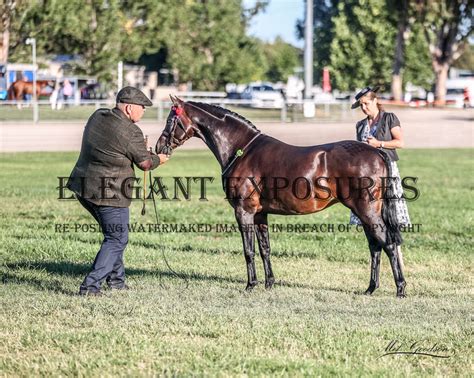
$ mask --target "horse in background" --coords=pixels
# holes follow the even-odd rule
[[[11,101],[17,101],[17,105],[20,110],[21,106],[24,99],[25,95],[33,95],[34,91],[34,86],[33,82],[26,81],[22,80],[18,80],[13,82],[8,89],[7,94],[7,99]],[[46,80],[36,80],[36,97],[39,98],[42,89],[47,86],[51,84],[51,82]]]

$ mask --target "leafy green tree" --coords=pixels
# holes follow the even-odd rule
[[[385,87],[391,80],[394,44],[396,29],[386,22],[389,18],[385,0],[352,0],[339,3],[338,15],[334,19],[334,36],[331,43],[330,64],[331,73],[336,87],[345,91],[363,87],[367,85],[381,85]]]
[[[453,63],[453,67],[460,69],[469,70],[474,70],[474,46],[471,44],[466,47],[466,48],[458,60],[457,60]]]
[[[166,42],[168,53],[168,60],[174,68],[179,69],[179,82],[191,82],[196,89],[222,89],[227,82],[242,82],[254,78],[263,77],[266,70],[265,58],[256,40],[246,35],[246,29],[249,21],[240,0],[216,0],[207,2],[203,1],[189,1],[181,4],[178,11],[172,13],[167,20],[169,33]]]
[[[473,33],[472,20],[474,16],[474,2],[471,0],[419,0],[417,4],[419,11],[419,19],[422,23],[431,56],[433,70],[435,75],[436,86],[435,93],[437,104],[445,104],[446,86],[446,82],[450,66],[461,56],[463,51],[468,45],[468,39]]]
[[[36,34],[32,32],[35,28],[35,20],[42,19],[38,10],[41,4],[39,1],[8,0],[2,3],[1,9],[3,25],[2,29],[4,45],[3,46],[3,62],[31,61],[31,47],[25,45],[25,40],[29,37],[36,37]],[[41,54],[42,48],[41,44],[37,45],[38,53]]]
[[[404,58],[404,64],[402,70],[403,83],[404,87],[409,82],[416,86],[419,86],[427,90],[431,90],[434,82],[435,77],[431,65],[431,58],[427,42],[424,36],[423,27],[420,23],[413,23],[410,28],[410,32],[406,42],[405,41]]]
[[[299,49],[285,42],[278,36],[272,44],[268,43],[264,45],[264,52],[269,65],[265,75],[267,80],[274,82],[283,81],[281,82],[286,82],[289,76],[294,73],[295,68],[301,64],[300,59]]]
[[[17,15],[13,26],[15,37],[10,44],[11,52],[11,61],[24,61],[29,59],[30,53],[30,48],[24,45],[24,40],[29,37],[36,37],[38,57],[58,54],[71,55],[77,58],[74,68],[74,72],[95,75],[107,82],[111,82],[116,74],[116,63],[121,60],[136,61],[150,45],[149,41],[153,41],[153,47],[158,49],[164,38],[152,38],[151,33],[155,30],[142,18],[144,10],[153,20],[152,27],[165,17],[167,8],[161,3],[151,1],[132,2],[116,0],[70,0],[66,1],[54,0],[48,1],[34,0],[27,3]],[[160,35],[165,35],[167,31],[163,30]]]
[[[394,24],[396,24],[397,32],[395,43],[392,70],[392,95],[395,100],[402,100],[403,87],[409,82],[415,85],[430,89],[434,80],[434,76],[430,67],[431,63],[428,44],[424,36],[422,25],[417,21],[417,17],[419,10],[419,2],[407,0],[388,0],[389,13],[395,17]]]
[[[401,101],[403,92],[402,83],[403,76],[402,73],[404,67],[405,57],[405,52],[406,40],[408,39],[410,24],[410,11],[409,0],[396,0],[394,1],[389,1],[389,6],[390,8],[396,16],[397,32],[395,43],[393,63],[392,68],[392,80],[391,87],[394,100]]]
[[[333,20],[332,39],[330,49],[330,66],[333,79],[336,87],[342,90],[353,90],[369,84],[382,86],[386,90],[391,88],[394,99],[401,99],[402,89],[408,82],[429,89],[433,81],[428,45],[424,37],[422,25],[417,20],[415,3],[407,0],[350,0],[339,3],[337,12],[331,11],[336,15]]]
[[[339,13],[339,0],[313,0],[313,23],[314,27],[313,34],[314,76],[314,83],[320,84],[322,76],[321,73],[324,67],[328,66],[330,62],[331,46],[334,35],[334,22]],[[300,39],[304,39],[305,20],[298,20],[296,27]]]
[[[78,57],[75,72],[98,76],[102,80],[110,82],[115,78],[116,64],[121,60],[136,62],[144,54],[163,53],[168,67],[177,70],[180,82],[192,82],[195,89],[218,89],[228,82],[244,82],[263,78],[269,68],[259,40],[245,35],[250,18],[266,7],[267,1],[257,1],[253,7],[245,8],[240,0],[189,0],[182,2],[171,0],[106,0],[31,0],[18,12],[13,23],[14,37],[10,44],[12,61],[29,61],[30,49],[23,41],[28,37],[36,37],[38,58],[58,54],[72,55]]]
[[[15,26],[14,20],[25,5],[25,1],[19,0],[3,0],[0,3],[0,12],[1,16],[0,21],[0,63],[6,63],[8,60],[9,52],[10,36],[16,25]]]

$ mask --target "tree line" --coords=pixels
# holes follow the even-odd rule
[[[0,6],[2,12],[0,61],[25,62],[30,61],[30,47],[23,42],[29,37],[36,37],[38,58],[65,54],[75,56],[74,72],[97,76],[103,81],[113,82],[116,74],[115,69],[118,61],[139,62],[141,57],[158,53],[161,67],[176,71],[180,82],[192,82],[193,88],[208,90],[222,89],[227,82],[242,83],[256,80],[285,81],[295,68],[302,65],[301,51],[280,39],[268,44],[248,35],[247,31],[252,18],[267,7],[269,0],[258,0],[250,7],[245,7],[242,0],[191,0],[187,1],[165,0],[4,0]],[[448,69],[466,51],[463,57],[467,66],[472,68],[472,47],[467,43],[472,33],[473,0],[314,0],[314,66],[315,78],[317,82],[324,66],[330,68],[333,87],[343,91],[353,90],[369,85],[381,85],[392,92],[395,99],[401,99],[404,86],[407,82],[429,89],[435,83],[437,99],[443,102]],[[304,20],[294,27],[303,35]]]
[[[160,66],[178,72],[178,78],[181,83],[191,82],[195,89],[211,90],[222,89],[228,82],[239,83],[262,79],[273,81],[285,80],[299,64],[299,50],[279,39],[270,44],[247,35],[248,24],[256,14],[264,9],[269,1],[256,1],[252,7],[245,8],[241,0],[185,1],[167,0],[70,0],[66,1],[52,0],[6,0],[3,4],[3,34],[8,31],[9,41],[3,51],[10,62],[26,62],[31,60],[31,49],[23,43],[27,37],[36,37],[38,56],[69,55],[76,57],[74,72],[97,76],[102,80],[112,82],[115,74],[118,61],[136,63],[144,55],[160,53]]]
[[[436,98],[440,103],[444,102],[446,83],[449,69],[461,56],[464,51],[465,68],[473,69],[472,47],[468,40],[472,36],[473,0],[313,0],[314,30],[315,72],[320,71],[324,67],[329,67],[334,81],[334,86],[342,90],[352,90],[370,85],[380,85],[391,91],[395,100],[401,100],[404,86],[407,82],[430,90],[434,83]],[[298,28],[301,36],[303,32],[304,21],[299,21]]]

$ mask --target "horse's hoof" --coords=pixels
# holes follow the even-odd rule
[[[406,283],[405,283],[397,287],[397,297],[400,298],[405,298],[406,296],[405,287],[406,289]]]
[[[397,298],[406,298],[406,294],[404,289],[402,290],[397,291]]]
[[[372,287],[370,285],[369,287],[364,293],[364,295],[372,295],[373,293],[376,289],[376,287]]]
[[[252,283],[251,285],[250,283],[248,284],[247,285],[245,289],[245,291],[250,292],[253,290],[256,285],[256,283]]]
[[[269,279],[265,284],[265,289],[270,290],[271,290],[274,284],[275,280],[273,279]]]

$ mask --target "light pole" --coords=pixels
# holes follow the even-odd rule
[[[307,0],[306,3],[305,28],[305,46],[304,55],[305,87],[304,96],[306,100],[312,98],[313,74],[313,0]]]
[[[118,81],[117,83],[118,87],[117,92],[121,90],[123,86],[123,61],[119,61],[118,64],[117,71],[118,69]]]
[[[36,52],[36,39],[34,38],[29,38],[25,41],[27,45],[32,45],[32,57],[34,70],[33,73],[33,117],[34,123],[38,123],[38,109],[37,88],[37,73]]]
[[[313,0],[306,0],[305,29],[305,39],[304,62],[304,76],[305,84],[304,97],[303,110],[305,118],[311,118],[315,116],[315,104],[313,98],[312,88],[313,86]]]

